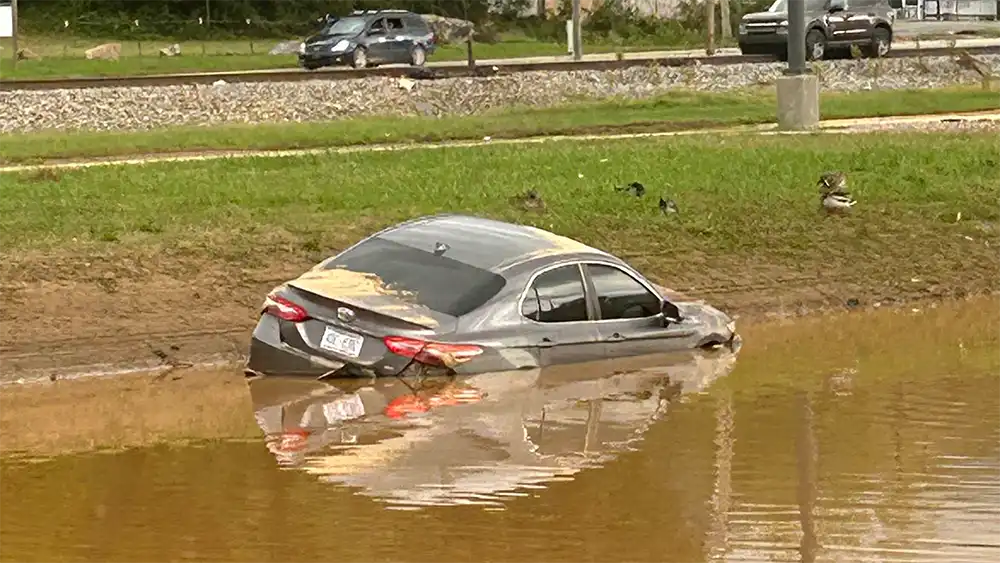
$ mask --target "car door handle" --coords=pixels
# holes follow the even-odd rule
[[[625,337],[619,333],[616,332],[607,338],[606,341],[612,342],[616,342],[625,340]]]
[[[556,343],[547,337],[542,339],[538,346],[542,348],[546,348],[555,346]]]

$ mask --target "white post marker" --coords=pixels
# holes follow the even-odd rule
[[[574,28],[572,19],[568,19],[566,22],[567,49],[567,54],[574,54],[574,47],[573,43],[574,37]]]

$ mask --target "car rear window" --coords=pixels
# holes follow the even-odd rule
[[[474,310],[494,296],[504,287],[506,280],[500,275],[445,256],[436,254],[379,237],[375,237],[358,245],[324,265],[324,269],[343,268],[352,271],[377,275],[386,285],[395,289],[413,293],[417,303],[437,312],[458,317]]]

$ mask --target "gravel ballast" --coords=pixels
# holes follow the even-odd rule
[[[597,100],[617,97],[638,99],[661,95],[677,89],[716,92],[772,84],[786,68],[784,62],[716,66],[698,65],[687,67],[634,67],[620,70],[557,72],[544,71],[519,73],[483,78],[459,78],[410,82],[384,77],[346,80],[104,88],[0,92],[0,106],[5,117],[0,123],[0,133],[17,133],[47,130],[144,130],[177,125],[319,121],[368,115],[467,115],[516,106],[550,106],[574,101]],[[813,64],[825,91],[851,91],[928,88],[980,83],[980,74],[959,67],[950,56],[921,58],[871,59],[828,61]],[[1000,54],[977,57],[999,74]]]

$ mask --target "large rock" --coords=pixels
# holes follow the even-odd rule
[[[448,18],[431,14],[422,14],[421,16],[428,24],[434,33],[438,44],[463,43],[471,39],[474,32],[474,25],[472,22],[456,18]]]
[[[179,44],[175,43],[159,50],[159,56],[164,57],[169,57],[176,56],[181,54],[181,48]]]
[[[86,58],[90,60],[96,59],[101,60],[118,60],[121,54],[121,43],[109,43],[107,44],[103,44],[85,51]]]
[[[298,53],[301,42],[297,40],[290,40],[281,42],[275,45],[269,52],[270,55],[293,55]]]

